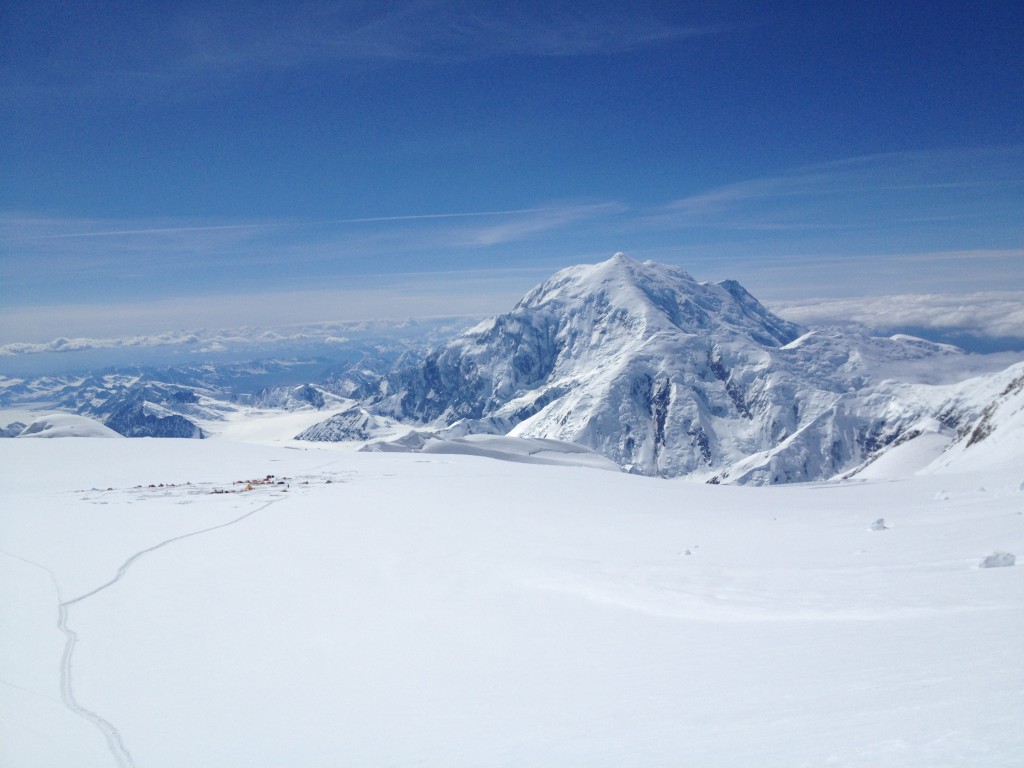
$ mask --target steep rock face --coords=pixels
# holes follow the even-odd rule
[[[981,443],[999,432],[1000,428],[1007,422],[1016,418],[1024,409],[1024,373],[1020,374],[1009,382],[1005,388],[986,407],[978,420],[965,435],[966,439],[965,448]]]
[[[317,442],[348,442],[367,441],[375,438],[393,426],[384,419],[375,416],[359,406],[352,406],[308,428],[295,436],[295,440]]]
[[[988,469],[1003,467],[1017,469],[1024,465],[1024,361],[1008,368],[999,374],[970,379],[957,386],[943,405],[944,410],[962,413],[962,424],[952,445],[935,463],[934,468],[939,471],[950,470],[954,471]]]
[[[265,388],[252,395],[244,395],[237,397],[237,401],[242,404],[259,408],[288,410],[292,411],[312,408],[319,410],[324,409],[329,404],[335,404],[341,399],[321,388],[308,383],[294,387],[281,387]]]
[[[104,422],[109,428],[126,437],[197,438],[205,437],[202,430],[189,419],[156,404],[146,401],[141,394],[128,398],[114,409]]]
[[[0,438],[12,438],[20,435],[27,425],[22,422],[16,421],[8,424],[4,427],[0,428]]]
[[[149,437],[200,438],[204,437],[202,430],[184,414],[193,413],[202,417],[208,411],[200,405],[198,396],[191,390],[171,385],[135,382],[124,388],[116,388],[105,393],[105,397],[86,402],[79,410],[102,419],[109,428],[126,437]]]
[[[375,412],[448,430],[505,432],[514,436],[560,439],[588,446],[632,472],[667,477],[694,474],[714,482],[774,483],[812,480],[833,476],[901,435],[907,426],[938,406],[932,399],[919,396],[914,388],[883,380],[879,372],[906,362],[960,351],[909,337],[878,339],[826,331],[806,332],[772,314],[736,282],[698,283],[680,268],[635,260],[619,254],[604,263],[565,269],[527,294],[511,312],[482,323],[429,355],[420,363],[393,371],[372,403]],[[951,420],[964,420],[954,409]]]

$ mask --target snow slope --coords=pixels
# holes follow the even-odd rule
[[[1024,475],[1020,467],[871,482],[753,488],[656,481],[616,472],[504,462],[466,455],[359,453],[341,446],[246,446],[226,439],[0,441],[5,480],[0,520],[0,746],[4,765],[161,768],[528,765],[1017,766],[1024,751],[1024,568],[978,568],[992,552],[1024,553]]]
[[[56,438],[73,437],[106,438],[118,438],[122,436],[98,421],[86,417],[71,414],[55,413],[38,417],[26,426],[17,437],[22,438]]]
[[[963,471],[1002,468],[1013,470],[1024,466],[1024,364],[1009,367],[1000,377],[977,379],[965,383],[962,388],[987,404],[976,421],[962,433],[951,449],[932,463],[934,471]],[[1006,385],[993,396],[991,390],[993,383]],[[980,396],[974,394],[974,390],[981,390]]]
[[[463,455],[523,463],[586,467],[615,471],[619,471],[619,467],[612,461],[580,445],[551,439],[514,437],[479,434],[445,438],[433,433],[422,433],[414,431],[398,439],[369,443],[359,450],[371,452],[397,452]]]

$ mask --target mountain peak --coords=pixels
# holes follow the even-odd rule
[[[633,280],[656,277],[658,273],[666,270],[678,276],[682,276],[688,279],[693,279],[682,268],[649,260],[642,262],[623,252],[616,252],[610,258],[592,265],[582,265],[576,268],[601,274],[618,271],[629,275]]]
[[[660,264],[650,261],[640,262],[619,251],[608,259],[599,263],[572,266],[561,270],[526,294],[515,310],[540,307],[552,303],[592,303],[596,301],[637,311],[649,301],[650,294],[664,290],[665,284],[675,284],[683,281],[693,283],[692,278],[681,268]]]
[[[735,451],[728,438],[719,446],[716,425],[736,422],[746,444],[764,424],[750,425],[754,405],[740,389],[755,372],[767,366],[772,352],[800,335],[797,327],[774,316],[737,283],[698,283],[680,267],[635,259],[619,252],[601,263],[565,268],[532,290],[511,311],[476,326],[409,369],[391,375],[377,402],[378,413],[447,425],[466,419],[521,436],[547,435],[588,445],[635,472],[670,476],[724,465]],[[773,394],[764,399],[782,409]]]
[[[736,281],[728,280],[718,284],[698,283],[681,267],[650,261],[640,262],[620,252],[597,264],[573,266],[562,270],[524,296],[511,313],[519,318],[539,313],[552,316],[554,322],[564,327],[573,318],[588,318],[587,322],[596,325],[587,333],[610,342],[614,338],[623,339],[618,333],[608,334],[612,325],[637,340],[659,332],[707,335],[715,329],[725,329],[748,337],[765,346],[781,346],[800,335],[797,327],[773,315]]]

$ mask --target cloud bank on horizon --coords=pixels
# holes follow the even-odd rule
[[[1010,348],[1024,351],[1024,292],[995,291],[963,294],[897,295],[775,303],[769,308],[787,319],[809,328],[828,326],[850,327],[880,335],[916,331],[932,337],[970,344],[973,340],[979,348]],[[45,342],[12,342],[0,346],[0,357],[132,348],[185,347],[200,353],[220,353],[232,348],[254,348],[291,343],[328,346],[348,342],[350,337],[403,326],[408,320],[341,321],[282,327],[198,328],[126,337],[88,338],[58,337]],[[478,318],[473,315],[427,318],[427,324],[442,323],[454,330]]]
[[[1024,66],[1024,9],[1002,0],[978,8],[950,2],[817,9],[786,1],[764,10],[731,3],[602,2],[585,10],[570,2],[498,4],[427,0],[392,3],[253,3],[244,9],[217,0],[98,14],[90,4],[41,2],[6,9],[0,29],[0,132],[0,285],[0,345],[24,351],[65,339],[155,338],[173,328],[272,327],[374,318],[497,314],[561,266],[604,259],[616,251],[681,265],[700,280],[737,279],[761,300],[833,320],[841,307],[861,323],[884,295],[930,295],[904,305],[900,327],[941,328],[930,312],[963,319],[964,332],[984,337],[1016,337],[1006,297],[1024,290]],[[974,312],[946,313],[966,293]]]

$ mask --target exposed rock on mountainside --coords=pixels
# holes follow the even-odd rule
[[[984,410],[979,420],[966,435],[966,448],[981,442],[990,437],[1004,420],[999,418],[1001,410],[1009,411],[1009,416],[1014,416],[1021,412],[1024,401],[1024,374],[1010,382],[997,398],[992,401]]]
[[[975,404],[976,418],[965,420],[956,438],[937,462],[937,466],[965,469],[976,469],[1000,467],[1019,468],[1024,465],[1024,363],[1019,363],[996,375],[971,379],[956,387],[958,401]]]
[[[295,436],[296,440],[320,442],[334,442],[367,441],[379,437],[381,433],[394,425],[389,425],[387,420],[371,414],[359,406],[352,406],[307,429]]]
[[[98,399],[82,408],[84,412],[100,417],[109,428],[127,437],[155,437],[200,438],[204,436],[202,430],[184,414],[191,413],[204,414],[197,395],[191,390],[169,385],[136,383],[126,388],[116,390],[104,399]]]
[[[0,437],[15,437],[21,434],[27,424],[19,421],[15,421],[8,424],[4,427],[0,428]]]
[[[323,409],[330,404],[335,405],[344,400],[322,388],[307,383],[296,387],[277,387],[263,389],[253,395],[240,396],[236,399],[239,403],[259,408],[266,408],[288,410],[296,410],[312,408],[317,409]]]
[[[201,429],[186,417],[145,399],[144,393],[140,392],[124,398],[110,411],[105,421],[106,425],[115,431],[127,437],[155,437],[202,438],[203,434]]]

